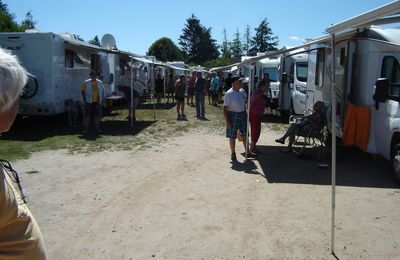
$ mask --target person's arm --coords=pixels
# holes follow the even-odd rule
[[[229,119],[228,112],[228,107],[226,106],[224,106],[224,115],[226,122],[226,127],[228,128],[232,128],[232,125]]]

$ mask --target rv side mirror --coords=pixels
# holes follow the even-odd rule
[[[286,82],[287,84],[287,72],[283,72],[281,78],[281,83],[285,84]]]
[[[292,75],[288,75],[287,80],[289,83],[294,83],[294,77]]]
[[[375,108],[378,109],[379,109],[379,103],[382,103],[386,101],[389,97],[389,84],[388,79],[384,78],[380,78],[376,81],[375,86],[375,92],[373,96],[373,98],[375,102]]]

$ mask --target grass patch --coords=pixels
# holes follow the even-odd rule
[[[128,111],[117,109],[103,117],[101,125],[103,132],[100,136],[94,133],[82,136],[82,127],[68,127],[66,115],[49,117],[17,119],[9,132],[3,134],[0,138],[0,158],[12,161],[29,157],[32,152],[47,150],[64,149],[73,154],[80,153],[88,153],[104,151],[146,149],[160,144],[171,137],[178,136],[194,129],[202,131],[224,135],[225,129],[225,121],[222,106],[216,107],[208,104],[206,99],[206,116],[208,120],[197,120],[195,117],[197,108],[185,105],[185,112],[188,121],[176,121],[176,107],[171,104],[165,104],[156,105],[149,103],[141,104],[136,113],[137,120],[132,129],[127,119]],[[281,132],[288,126],[276,118],[271,119],[267,116],[264,121],[269,129]]]

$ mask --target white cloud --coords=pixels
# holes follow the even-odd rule
[[[303,42],[304,40],[305,39],[296,36],[292,36],[288,38],[293,41],[299,41]]]

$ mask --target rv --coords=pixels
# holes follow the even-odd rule
[[[273,109],[276,109],[278,106],[278,101],[280,85],[279,76],[280,56],[276,56],[278,57],[272,57],[266,58],[259,60],[255,63],[255,75],[257,75],[259,81],[263,78],[264,74],[268,74],[269,75],[271,94],[269,106]],[[266,94],[269,95],[269,93]]]
[[[307,86],[308,64],[308,55],[303,48],[281,55],[280,73],[281,77],[278,106],[282,115],[287,115],[287,116],[304,114],[306,107],[306,92]]]
[[[345,144],[349,138],[347,129],[351,129],[356,135],[352,142],[350,135],[350,142],[357,145],[367,152],[374,154],[379,154],[392,162],[395,181],[400,182],[400,67],[400,29],[384,29],[372,26],[367,28],[359,29],[351,33],[347,32],[342,36],[338,35],[336,39],[335,49],[335,68],[332,69],[332,50],[329,39],[310,47],[312,50],[309,55],[307,87],[307,107],[311,107],[317,101],[321,100],[327,105],[331,106],[332,92],[331,86],[332,80],[332,71],[334,71],[336,83],[335,96],[337,105],[336,114],[336,121],[334,126],[329,124],[329,129],[336,127],[337,136],[342,139]]]

